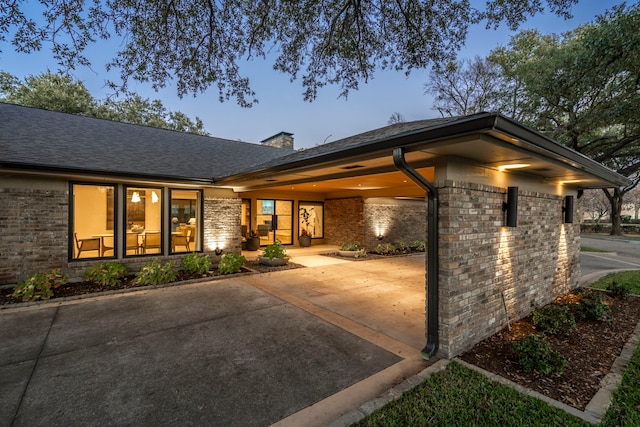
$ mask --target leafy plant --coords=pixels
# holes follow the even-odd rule
[[[343,251],[360,251],[364,249],[363,245],[356,241],[344,241],[341,247],[342,252]]]
[[[263,256],[270,259],[279,258],[284,258],[286,255],[286,250],[280,240],[276,240],[275,242],[266,246],[264,252]]]
[[[103,262],[90,267],[84,272],[83,277],[85,281],[87,281],[106,286],[116,286],[128,273],[128,269],[125,265],[115,262]]]
[[[529,335],[521,338],[515,341],[512,346],[513,351],[518,354],[518,361],[521,367],[524,372],[529,372],[533,370],[543,374],[549,374],[554,372],[561,376],[563,369],[567,365],[567,360],[563,358],[561,354],[552,349],[543,334],[539,335]]]
[[[410,243],[410,248],[415,251],[424,252],[426,249],[426,242],[423,240],[415,240]]]
[[[22,301],[33,301],[39,299],[45,300],[50,298],[53,293],[50,288],[57,288],[68,282],[68,278],[67,275],[63,275],[60,270],[51,270],[53,271],[42,273],[37,273],[32,275],[27,279],[19,283],[13,292],[13,296],[22,299]]]
[[[203,274],[209,271],[211,267],[212,262],[209,256],[205,254],[199,254],[195,252],[184,256],[182,262],[182,266],[184,271],[190,274]]]
[[[381,243],[376,246],[373,250],[373,252],[383,255],[392,255],[396,253],[396,246],[390,243]]]
[[[218,265],[218,269],[221,274],[230,274],[239,272],[246,260],[244,256],[238,254],[232,253],[228,253],[222,257]]]
[[[609,314],[611,307],[605,303],[606,299],[605,295],[600,292],[589,289],[583,293],[578,309],[579,314],[584,318],[600,321],[611,321]]]
[[[575,328],[576,324],[575,317],[568,307],[563,305],[551,304],[534,311],[532,318],[533,324],[539,328],[543,333],[555,334],[560,332],[565,333],[570,333]]]
[[[410,247],[409,246],[406,242],[402,240],[397,240],[399,241],[396,241],[394,245],[395,245],[396,249],[397,252],[406,253],[410,251]]]
[[[163,265],[159,260],[154,260],[145,264],[142,268],[136,275],[135,283],[146,285],[162,285],[176,280],[177,275],[174,269],[174,264],[172,260]]]
[[[628,299],[631,294],[631,292],[629,288],[622,284],[620,284],[616,281],[614,279],[607,287],[608,290],[614,295],[620,297],[625,300]]]

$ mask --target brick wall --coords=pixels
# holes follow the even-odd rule
[[[506,188],[447,181],[439,185],[440,212],[440,289],[440,353],[447,357],[457,355],[506,326],[507,319],[503,303],[503,295],[511,321],[527,316],[534,308],[545,304],[576,286],[579,275],[579,224],[563,224],[562,208],[563,197],[520,190],[518,201],[518,224],[516,228],[504,228],[504,215],[501,202],[506,201]]]
[[[388,199],[371,199],[365,201],[364,210],[365,235],[362,243],[368,248],[372,248],[382,242],[392,243],[399,240],[409,243],[415,240],[426,240],[426,211],[427,205],[426,200],[417,201]],[[382,240],[378,240],[378,235],[382,235]]]
[[[223,249],[225,253],[233,252],[240,253],[241,249],[241,206],[242,200],[238,198],[205,197],[204,202],[204,242],[203,250],[206,252],[212,252],[217,247]]]
[[[68,189],[64,183],[47,183],[46,189],[33,189],[23,183],[13,184],[7,180],[8,185],[0,190],[0,284],[10,284],[19,282],[34,273],[57,268],[65,269],[67,265],[68,229]]]
[[[364,242],[364,202],[362,198],[347,198],[343,199],[325,200],[324,211],[325,230],[324,231],[326,244],[339,245],[346,241],[353,241]]]

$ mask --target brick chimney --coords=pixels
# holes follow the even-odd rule
[[[272,147],[281,148],[285,148],[294,149],[294,139],[292,133],[285,132],[281,132],[277,134],[263,140],[261,142],[263,145]]]

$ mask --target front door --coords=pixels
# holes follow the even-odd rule
[[[287,245],[293,244],[293,201],[287,200],[263,199],[257,199],[257,221],[256,228],[261,238],[261,244],[266,245],[274,242],[278,240]]]

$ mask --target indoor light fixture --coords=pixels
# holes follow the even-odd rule
[[[564,214],[564,223],[572,224],[573,222],[574,201],[574,197],[572,196],[565,196],[564,201],[564,205],[562,209],[562,211]]]
[[[133,203],[137,203],[141,201],[141,198],[139,192],[135,191],[134,191],[132,195],[131,200]]]
[[[158,203],[159,199],[159,198],[156,192],[154,191],[152,191],[152,203]]]
[[[511,227],[517,227],[517,215],[518,193],[518,187],[508,187],[507,196],[507,202],[503,202],[502,210],[506,212],[506,226]]]

